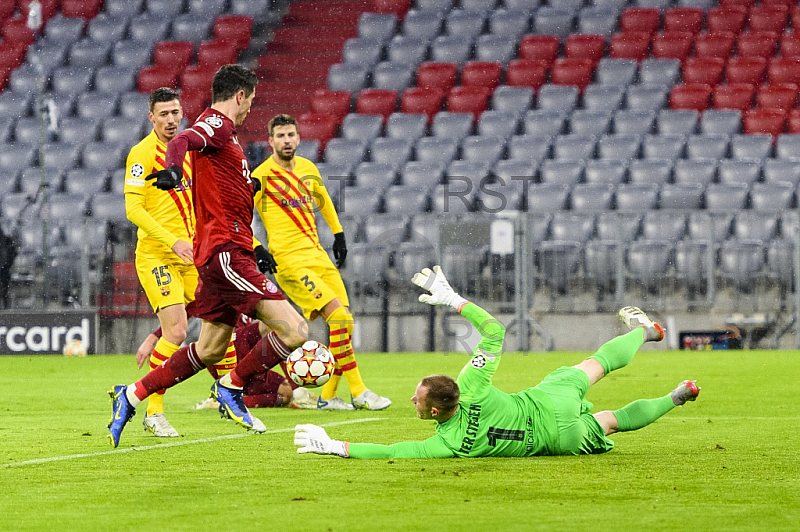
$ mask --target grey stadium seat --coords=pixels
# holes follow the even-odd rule
[[[385,163],[367,162],[363,162],[358,165],[354,171],[355,181],[358,186],[368,186],[380,189],[384,189],[394,184],[397,176],[395,167]]]
[[[655,112],[646,110],[618,110],[614,115],[614,132],[618,134],[633,135],[643,135],[651,133],[655,119]]]
[[[188,11],[197,15],[207,17],[212,19],[221,14],[223,14],[227,6],[227,0],[188,0]]]
[[[383,53],[382,42],[376,39],[370,38],[351,38],[346,41],[344,46],[342,55],[344,63],[348,63],[365,65],[371,68],[375,66],[380,60]]]
[[[39,124],[38,118],[32,117],[18,118],[13,129],[16,142],[32,145],[38,143],[40,135]]]
[[[33,145],[18,143],[6,144],[0,146],[0,169],[6,172],[20,171],[33,164],[36,151]]]
[[[735,214],[733,225],[733,232],[735,237],[739,239],[755,239],[767,242],[776,236],[778,224],[778,216],[776,212],[761,212],[749,210],[744,210]]]
[[[118,67],[123,67],[139,71],[144,66],[149,64],[152,56],[153,46],[144,42],[136,41],[121,41],[114,44],[111,54],[111,60],[112,64]]]
[[[87,197],[97,193],[105,191],[108,179],[108,173],[101,171],[87,171],[83,169],[73,169],[66,172],[63,184],[65,192],[69,194],[79,194]]]
[[[116,93],[120,93],[134,90],[135,86],[135,78],[136,72],[132,71],[128,68],[112,66],[105,66],[97,69],[94,81],[94,87],[97,92]]]
[[[795,196],[794,191],[794,185],[789,182],[773,182],[769,183],[751,183],[750,198],[753,209],[761,212],[772,211],[776,211],[781,212],[793,208]]]
[[[616,86],[625,87],[633,83],[638,69],[638,63],[634,60],[605,57],[599,61],[595,76],[597,84],[602,85]]]
[[[495,112],[512,112],[518,115],[532,107],[534,96],[534,92],[532,88],[528,87],[520,87],[501,85],[496,88],[492,96],[491,107]]]
[[[722,276],[742,291],[748,292],[752,290],[755,276],[764,268],[765,260],[763,243],[759,240],[728,240],[721,244],[719,252],[719,271]]]
[[[642,154],[643,158],[651,159],[652,158],[674,160],[681,157],[683,153],[685,145],[685,139],[683,136],[671,135],[646,135],[643,141],[642,148]]]
[[[616,185],[622,183],[625,179],[627,167],[627,160],[609,158],[602,160],[593,160],[587,161],[584,178],[587,183],[606,183]]]
[[[127,92],[119,96],[119,113],[120,115],[129,119],[138,119],[143,116],[147,116],[148,106],[148,94],[136,92]]]
[[[386,137],[393,138],[409,139],[413,142],[424,135],[428,126],[428,121],[426,116],[422,114],[406,114],[397,112],[391,114],[388,119],[386,125]]]
[[[331,66],[328,72],[327,81],[327,87],[332,90],[358,91],[366,86],[367,78],[369,71],[367,65],[357,65],[346,63],[338,63]]]
[[[579,89],[574,86],[564,86],[545,84],[539,90],[537,101],[537,109],[553,110],[563,113],[571,112],[577,104],[579,93]]]
[[[166,39],[170,26],[171,19],[146,13],[142,13],[131,18],[128,30],[128,35],[131,40],[140,41],[148,43],[155,43]]]
[[[606,111],[598,111],[579,109],[574,111],[569,118],[569,129],[571,134],[590,135],[598,137],[606,133],[609,129],[611,121],[611,113]]]
[[[578,33],[587,34],[596,34],[608,37],[613,33],[616,27],[619,14],[619,10],[617,9],[598,6],[595,2],[594,6],[584,8],[578,13],[577,29]]]
[[[524,10],[511,8],[507,9],[498,8],[493,10],[489,18],[489,32],[495,34],[501,33],[513,37],[519,38],[530,31],[531,27],[529,14]]]
[[[101,136],[101,140],[106,142],[123,144],[130,147],[136,144],[144,137],[145,133],[142,127],[123,117],[109,117],[104,120],[100,129]]]
[[[738,110],[715,110],[711,109],[703,112],[700,118],[700,132],[704,134],[714,134],[733,135],[737,133],[741,130],[742,118],[742,113]]]
[[[776,159],[767,159],[762,166],[763,177],[765,182],[787,181],[796,186],[800,182],[800,165],[793,161]]]
[[[500,159],[505,149],[505,138],[494,136],[469,136],[464,139],[461,148],[461,156],[464,160],[473,161],[486,161],[490,164],[493,164]]]
[[[129,17],[140,13],[144,7],[144,0],[105,0],[104,5],[104,9],[109,15],[129,18]]]
[[[358,33],[359,37],[376,39],[385,42],[391,38],[395,32],[398,17],[394,14],[385,14],[365,12],[360,15],[358,21]]]
[[[147,13],[167,17],[175,16],[183,11],[184,7],[184,1],[173,2],[166,0],[147,0],[146,7]]]
[[[172,24],[170,34],[171,40],[175,40],[197,42],[208,39],[211,35],[212,31],[213,18],[192,13],[183,13],[172,18]]]
[[[610,210],[613,205],[615,185],[608,183],[580,183],[573,186],[571,194],[571,201],[572,209],[579,212],[594,211],[603,211]]]
[[[451,10],[454,4],[453,0],[417,0],[415,4],[417,9],[422,10],[436,12],[444,14]]]
[[[387,188],[384,199],[384,209],[386,213],[394,213],[413,214],[426,212],[428,209],[428,197],[429,189],[397,185]]]
[[[576,213],[568,212],[555,212],[550,225],[550,240],[567,240],[578,241],[584,243],[593,237],[595,230],[595,218],[593,214]]]
[[[641,143],[641,138],[636,135],[603,135],[598,142],[598,154],[600,158],[605,159],[630,160],[637,157]]]
[[[564,38],[572,32],[574,19],[574,12],[551,7],[542,7],[537,11],[533,17],[533,33],[544,35],[555,35]]]
[[[406,239],[408,228],[408,219],[407,215],[394,213],[388,213],[370,217],[369,222],[364,224],[364,232],[365,242],[370,243],[388,243],[395,244],[403,241]]]
[[[385,61],[377,64],[372,72],[372,86],[376,88],[401,91],[412,85],[415,73],[411,66],[407,64]]]
[[[581,181],[583,175],[584,165],[583,161],[558,160],[548,159],[541,164],[539,171],[540,181],[543,183],[554,183],[572,185]]]
[[[83,167],[89,169],[98,169],[110,171],[124,165],[125,147],[115,143],[93,142],[86,145],[83,151],[82,156]]]
[[[49,143],[44,145],[44,154],[47,167],[72,168],[77,166],[80,155],[79,146],[60,142],[55,143]]]
[[[0,117],[21,117],[30,115],[31,108],[33,99],[33,95],[28,87],[24,92],[17,92],[7,89],[3,92],[0,92]]]
[[[441,35],[436,37],[430,45],[430,60],[436,62],[462,64],[470,58],[472,54],[473,46],[472,38],[458,34],[453,35]]]
[[[124,207],[125,202],[123,194],[110,192],[106,193],[100,193],[93,196],[90,202],[90,211],[93,218],[100,220],[105,220],[123,222],[127,221],[126,213]]]
[[[387,59],[393,62],[417,66],[427,58],[429,45],[429,41],[420,37],[412,37],[404,35],[397,35],[391,39],[387,46]]]
[[[90,39],[83,39],[73,44],[68,55],[68,62],[71,67],[78,67],[97,68],[108,64],[110,52],[113,43],[110,41],[98,41]]]
[[[777,158],[785,159],[800,158],[800,134],[782,134],[778,136],[775,150]]]
[[[672,175],[673,159],[666,159],[653,158],[651,159],[639,159],[631,161],[628,168],[628,175],[630,183],[645,184],[649,183],[658,184],[669,182]]]
[[[341,213],[350,213],[369,214],[377,212],[380,206],[383,191],[372,187],[360,187],[345,187],[340,195],[337,207],[337,212]]]
[[[722,135],[691,135],[687,137],[686,150],[686,156],[691,159],[710,159],[719,160],[725,157],[727,154],[729,143],[729,137]]]
[[[383,118],[378,115],[365,115],[352,113],[345,116],[341,128],[341,136],[348,139],[362,139],[371,142],[380,135],[383,128]]]
[[[597,141],[596,137],[589,135],[573,135],[560,135],[555,139],[554,148],[554,158],[566,161],[578,161],[593,158],[596,147]]]
[[[473,39],[482,33],[486,20],[486,16],[485,12],[471,11],[463,9],[454,9],[447,14],[444,25],[447,35],[460,36],[469,39]]]
[[[567,199],[570,191],[570,185],[563,183],[533,183],[529,185],[527,199],[527,208],[529,212],[557,212],[566,208]]]
[[[412,139],[398,138],[377,138],[372,144],[369,151],[371,160],[377,163],[383,163],[391,166],[396,169],[403,165],[408,160],[411,158],[414,142]]]
[[[748,199],[749,187],[747,183],[729,183],[725,184],[713,183],[706,187],[705,199],[706,207],[710,210],[728,210],[741,209],[745,208]]]
[[[675,162],[673,170],[674,183],[699,183],[705,186],[714,181],[717,173],[717,162],[713,159],[680,159]]]
[[[87,196],[80,194],[75,194],[66,193],[62,194],[54,194],[49,197],[50,205],[50,213],[54,220],[75,220],[83,218],[87,209]]]
[[[406,15],[403,21],[402,28],[403,35],[410,37],[419,38],[430,41],[440,32],[443,16],[441,12],[434,10],[426,10],[412,9]]]
[[[527,135],[552,137],[560,134],[564,128],[567,114],[563,111],[553,110],[541,110],[537,109],[526,112],[523,120],[524,130]]]
[[[517,45],[517,39],[503,35],[488,34],[479,36],[475,42],[475,59],[479,61],[495,61],[505,63],[513,59],[516,53]]]
[[[496,136],[507,139],[516,133],[519,125],[518,114],[512,111],[489,110],[482,113],[477,124],[477,131],[478,135],[487,136]]]
[[[416,142],[415,149],[415,159],[422,162],[444,163],[446,165],[455,158],[458,151],[458,143],[455,139],[440,137],[423,137]]]
[[[549,136],[542,136],[530,134],[524,135],[515,135],[510,139],[508,147],[508,159],[515,160],[525,161],[537,164],[549,156],[553,137]]]
[[[446,165],[443,163],[438,163],[414,161],[409,161],[404,165],[400,171],[400,183],[406,186],[421,188],[430,188],[442,182],[444,176]]]
[[[441,111],[436,114],[431,125],[431,132],[432,136],[461,140],[472,133],[474,122],[474,116],[470,113],[457,113],[445,111]]]
[[[691,300],[695,294],[706,289],[706,285],[713,261],[713,251],[709,249],[712,244],[707,240],[683,240],[676,243],[675,250],[675,267],[676,275],[686,286]]]
[[[489,183],[482,183],[475,196],[475,211],[490,214],[494,214],[502,212],[519,211],[523,209],[524,199],[524,189],[519,182],[493,182]]]
[[[326,146],[324,152],[324,159],[326,163],[345,165],[350,167],[354,167],[364,159],[367,144],[365,140],[359,139],[352,139],[334,138],[329,141]]]
[[[737,159],[765,159],[771,155],[773,147],[773,137],[768,134],[739,134],[732,137],[731,144],[731,157]]]
[[[698,183],[672,184],[666,183],[662,185],[659,197],[659,204],[661,209],[699,209],[702,205],[704,188],[702,184]]]
[[[660,184],[656,183],[623,183],[618,186],[615,193],[616,207],[619,210],[631,210],[654,209],[658,203],[658,197],[660,190]]]
[[[676,241],[682,239],[686,231],[686,215],[679,212],[674,212],[654,210],[645,212],[642,221],[642,238],[646,239],[657,240]]]
[[[680,60],[672,59],[646,58],[641,63],[639,67],[639,83],[650,85],[674,85],[679,78],[680,70]]]
[[[624,85],[608,85],[592,84],[586,87],[583,96],[583,104],[586,109],[599,111],[614,112],[620,107],[624,99],[626,88]]]
[[[60,12],[46,22],[44,33],[45,37],[50,41],[63,42],[73,42],[79,39],[83,35],[85,20],[78,18],[70,18],[64,17]]]
[[[751,184],[759,180],[761,173],[761,161],[745,159],[741,160],[725,159],[720,161],[718,171],[719,181],[723,183],[736,182],[744,182]]]
[[[300,140],[296,153],[297,155],[308,159],[313,162],[317,162],[320,156],[321,144],[320,140]]]
[[[672,245],[661,240],[639,240],[631,243],[627,255],[627,267],[632,278],[641,285],[643,290],[650,292],[659,292],[660,287],[668,273],[672,251]]]
[[[121,40],[125,37],[128,27],[129,16],[115,15],[108,13],[100,13],[90,21],[87,27],[87,35],[90,40],[96,42],[100,42],[113,43]]]
[[[693,110],[680,110],[662,109],[659,113],[656,122],[656,128],[660,134],[671,135],[689,135],[695,133],[699,124],[700,112]]]
[[[532,162],[521,160],[500,160],[492,167],[492,173],[498,178],[508,182],[515,180],[530,183],[534,181],[536,174],[536,165]]]
[[[729,212],[704,212],[691,212],[688,216],[688,238],[697,240],[702,239],[718,243],[727,239],[730,235],[733,218],[733,214]]]
[[[461,182],[438,184],[431,189],[430,198],[430,207],[432,212],[439,213],[459,214],[474,211],[474,188],[466,186],[468,184]]]
[[[662,109],[667,101],[668,87],[663,85],[633,85],[628,88],[626,96],[626,105],[628,109],[647,110],[658,111]]]
[[[624,213],[606,212],[597,214],[596,219],[596,233],[598,238],[606,240],[621,240],[625,242],[634,240],[639,234],[641,227],[641,223],[643,216],[642,212],[636,213]]]

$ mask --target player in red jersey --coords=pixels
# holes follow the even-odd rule
[[[245,155],[237,140],[235,128],[243,123],[254,98],[257,79],[252,71],[239,65],[224,65],[215,74],[212,84],[212,105],[203,112],[192,126],[174,137],[168,144],[164,169],[147,177],[157,188],[168,190],[178,185],[182,177],[180,164],[187,151],[197,151],[192,188],[196,219],[196,230],[193,253],[199,276],[193,314],[202,319],[202,327],[198,341],[180,349],[163,364],[132,385],[117,385],[109,392],[112,398],[112,418],[108,425],[111,444],[117,448],[122,430],[140,402],[155,391],[173,386],[223,358],[232,332],[241,314],[259,318],[270,330],[233,370],[212,384],[211,393],[229,417],[244,427],[261,433],[266,430],[263,424],[249,412],[243,400],[243,385],[248,378],[278,364],[307,339],[307,324],[286,299],[279,289],[258,270],[253,249],[252,221],[255,189]]]

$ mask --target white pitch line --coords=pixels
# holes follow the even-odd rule
[[[257,434],[249,431],[243,433],[220,436],[196,440],[181,441],[152,445],[112,450],[93,453],[78,454],[29,460],[15,463],[3,464],[1,468],[10,468],[83,458],[125,453],[136,452],[195,444],[205,443],[252,436]],[[384,418],[363,418],[361,419],[343,421],[321,424],[322,427],[329,427],[384,420]],[[278,429],[269,430],[261,434],[273,434],[291,432],[295,431],[294,426],[290,428]]]

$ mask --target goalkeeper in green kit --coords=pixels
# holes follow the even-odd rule
[[[645,341],[662,341],[665,329],[636,307],[625,307],[619,311],[620,318],[632,330],[605,343],[591,357],[572,367],[562,367],[546,376],[537,386],[510,395],[492,386],[492,378],[500,361],[505,331],[504,326],[478,305],[466,300],[453,291],[438,265],[414,275],[412,282],[430,292],[419,297],[421,302],[452,307],[469,321],[481,334],[481,340],[456,381],[445,375],[427,376],[419,383],[412,398],[418,418],[437,420],[436,434],[424,441],[396,443],[392,445],[345,442],[331,439],[322,427],[307,424],[295,426],[295,441],[299,453],[335,454],[342,457],[384,459],[504,456],[509,457],[603,453],[612,449],[615,443],[606,437],[616,432],[637,430],[655,421],[675,407],[696,399],[700,390],[695,381],[685,380],[668,395],[654,399],[636,401],[618,410],[590,413],[592,404],[584,398],[590,386],[612,371],[627,365]]]

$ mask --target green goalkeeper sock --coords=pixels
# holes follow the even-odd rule
[[[673,409],[675,405],[670,395],[654,399],[644,399],[635,401],[613,412],[618,422],[620,432],[637,430],[650,424]]]
[[[602,345],[590,358],[597,360],[603,367],[606,375],[612,371],[625,366],[630,363],[636,352],[644,344],[644,337],[641,327],[628,332],[609,341]]]

